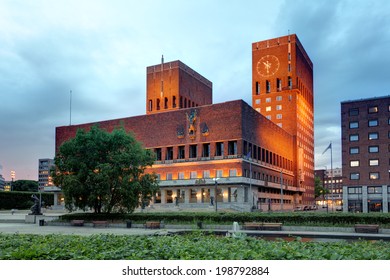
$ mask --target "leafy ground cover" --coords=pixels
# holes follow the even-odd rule
[[[85,236],[69,235],[46,235],[16,234],[12,235],[0,234],[0,260],[20,260],[24,259],[31,260],[35,259],[42,260],[79,260],[83,259],[90,260],[123,260],[127,259],[138,260],[248,260],[254,259],[271,260],[333,260],[337,259],[352,260],[390,260],[390,242],[379,241],[333,242],[302,242],[298,240],[294,241],[270,241],[248,237],[235,238],[231,237],[221,237],[210,235],[203,235],[199,233],[188,235],[154,236],[100,235]]]

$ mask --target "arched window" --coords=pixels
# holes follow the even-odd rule
[[[168,99],[166,96],[164,99],[164,109],[168,109]]]
[[[149,111],[152,111],[153,109],[153,102],[150,98],[149,103]]]
[[[158,110],[160,110],[160,99],[157,99],[157,103],[156,108]]]

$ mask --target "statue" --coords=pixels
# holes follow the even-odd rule
[[[32,213],[29,214],[34,215],[41,215],[41,207],[39,198],[38,198],[34,193],[31,197],[34,202],[34,205],[30,208],[32,209],[30,209]]]

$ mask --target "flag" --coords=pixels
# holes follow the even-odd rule
[[[326,148],[322,154],[322,155],[328,150],[332,148],[332,144],[331,142],[327,148]]]

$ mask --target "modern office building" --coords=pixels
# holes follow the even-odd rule
[[[283,106],[283,110],[278,110],[283,116],[283,123],[275,122],[271,119],[241,100],[212,104],[212,83],[204,77],[180,61],[164,62],[147,68],[146,115],[98,122],[100,127],[110,131],[117,127],[123,126],[128,131],[132,131],[138,141],[142,142],[145,148],[153,150],[156,156],[155,164],[146,171],[158,174],[160,188],[150,206],[156,209],[201,208],[210,210],[227,208],[242,211],[249,211],[254,209],[269,210],[291,210],[298,205],[314,203],[314,165],[312,161],[313,147],[311,143],[312,122],[312,64],[295,35],[270,40],[268,51],[282,47],[286,52],[280,51],[278,60],[281,65],[271,71],[287,85],[280,91],[275,88],[269,92],[259,93],[257,98],[271,97],[278,100],[273,106]],[[56,127],[56,151],[64,141],[75,136],[77,129],[89,129],[94,123]],[[274,62],[267,60],[267,55],[256,51],[263,59],[253,55],[254,75],[260,71],[259,60],[269,65]],[[282,70],[284,64],[290,72]],[[289,82],[289,74],[294,80]],[[259,47],[266,43],[258,42]],[[277,40],[284,44],[277,45]]]
[[[54,205],[51,206],[58,206],[63,204],[63,196],[61,191],[62,190],[53,184],[52,178],[50,174],[51,170],[54,168],[55,164],[54,165],[54,160],[49,158],[45,158],[43,159],[39,159],[38,166],[38,190],[41,192],[50,192],[54,194]]]
[[[370,98],[358,100],[346,101],[341,103],[342,147],[343,190],[343,195],[344,211],[357,212],[389,212],[390,178],[390,96],[384,96],[382,97]]]

